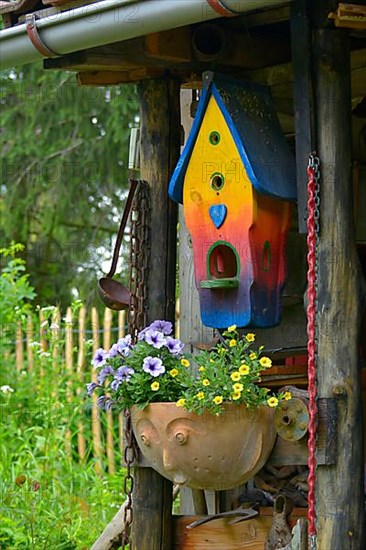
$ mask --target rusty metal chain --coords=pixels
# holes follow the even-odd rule
[[[310,550],[316,550],[317,544],[316,511],[315,506],[316,458],[317,432],[317,380],[316,376],[317,354],[317,331],[318,293],[317,283],[318,267],[318,240],[320,227],[319,223],[320,213],[320,160],[313,152],[309,157],[309,161],[307,169],[308,179],[308,217],[307,224],[308,234],[307,238],[308,250],[307,258],[308,264],[307,278],[308,282],[307,332],[308,338],[308,383],[309,405],[309,424],[308,429],[309,433],[308,444],[309,455],[308,462],[309,469],[308,482],[309,489],[308,496],[308,511]]]
[[[129,332],[132,336],[133,340],[136,340],[137,334],[146,324],[147,295],[146,288],[146,283],[150,253],[150,192],[149,187],[146,181],[140,180],[132,209],[131,222],[130,265],[130,306],[128,324]]]
[[[125,427],[125,438],[124,459],[126,466],[126,474],[123,486],[127,502],[124,511],[124,529],[122,535],[122,547],[123,549],[127,548],[131,541],[131,526],[133,519],[132,495],[134,484],[134,479],[131,473],[131,466],[138,457],[138,447],[132,430],[131,417],[131,412],[127,409],[124,411]]]
[[[146,324],[147,295],[146,288],[146,281],[150,252],[150,196],[149,187],[146,181],[140,180],[136,192],[131,214],[130,253],[130,303],[128,323],[128,331],[134,342],[137,338],[137,334]],[[133,519],[133,507],[132,496],[134,484],[134,479],[131,472],[131,466],[138,457],[138,447],[132,430],[131,415],[130,410],[125,410],[124,414],[125,428],[124,426],[125,438],[124,459],[126,466],[126,475],[124,481],[124,491],[128,501],[124,510],[124,528],[122,536],[122,549],[127,548],[131,541],[131,526]]]

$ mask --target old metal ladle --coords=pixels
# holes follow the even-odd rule
[[[112,279],[112,278],[115,273],[125,228],[132,205],[134,195],[138,184],[138,180],[130,180],[130,188],[120,224],[114,250],[111,267],[109,273],[98,281],[98,294],[100,299],[105,306],[113,310],[120,310],[129,308],[130,296],[130,292],[123,284]]]

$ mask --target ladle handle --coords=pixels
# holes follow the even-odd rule
[[[138,185],[138,180],[130,179],[130,188],[120,224],[113,254],[112,262],[111,267],[109,272],[106,276],[106,278],[112,278],[115,273],[122,241],[126,224],[130,213],[135,192]]]

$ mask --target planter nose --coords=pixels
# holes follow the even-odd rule
[[[167,449],[164,449],[163,454],[163,466],[168,478],[172,479],[174,483],[181,485],[186,484],[188,480],[187,476],[180,470],[177,468],[175,463],[171,455]]]

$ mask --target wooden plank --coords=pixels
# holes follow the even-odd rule
[[[92,405],[91,414],[92,430],[93,452],[95,469],[96,473],[100,475],[103,473],[102,458],[103,453],[101,439],[101,425],[96,392],[92,396]],[[100,347],[99,326],[99,318],[97,310],[94,306],[91,313],[93,348],[93,354]],[[92,368],[91,377],[92,382],[97,382],[97,370]]]
[[[85,352],[86,324],[86,309],[84,306],[80,308],[78,318],[78,328],[79,332],[78,345],[77,368],[77,376],[79,384],[76,391],[77,395],[81,400],[82,388],[84,385]],[[84,433],[84,425],[81,415],[78,423],[77,444],[79,459],[82,464],[86,457],[86,443]]]
[[[352,194],[351,115],[349,36],[347,31],[332,29],[320,29],[315,32],[314,45],[316,64],[317,119],[318,123],[317,133],[318,151],[321,163],[320,235],[318,249],[318,305],[317,309],[318,339],[317,368],[318,394],[320,398],[337,396],[338,424],[336,448],[337,464],[317,468],[317,501],[316,505],[318,537],[317,548],[331,548],[335,550],[365,549],[365,541],[362,434],[359,339],[365,300],[365,293],[357,256],[353,230]]]
[[[197,520],[201,516],[173,516],[174,532],[174,541],[173,550],[205,550],[210,549],[215,550],[240,550],[244,549],[253,550],[263,550],[272,521],[273,508],[261,508],[259,516],[252,519],[234,523],[230,523],[233,518],[224,519],[219,518],[191,529],[187,529],[187,525]],[[306,514],[306,509],[295,508],[289,518],[289,523],[290,527],[294,526],[299,518],[303,518]]]

